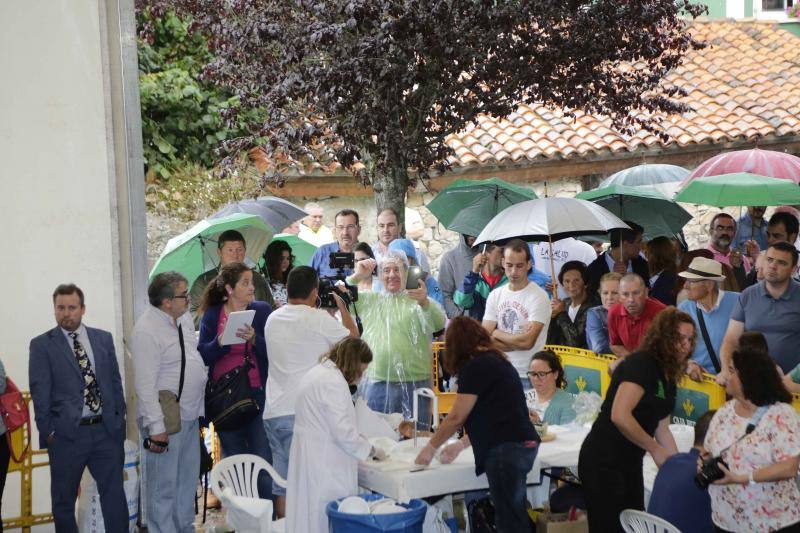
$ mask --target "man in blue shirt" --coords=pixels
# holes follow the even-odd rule
[[[720,290],[719,285],[725,278],[722,271],[722,265],[717,261],[703,257],[695,257],[687,269],[678,275],[686,280],[684,287],[687,292],[687,299],[677,307],[691,316],[696,326],[696,345],[689,364],[688,372],[694,379],[699,379],[702,371],[714,374],[719,372],[720,365],[719,361],[721,345],[734,307],[740,294]],[[707,332],[710,349],[702,330],[699,318],[702,318]]]
[[[345,209],[338,212],[335,217],[335,222],[334,233],[336,238],[335,242],[323,245],[317,250],[311,260],[310,266],[317,271],[320,277],[332,277],[337,275],[337,270],[330,267],[330,254],[337,252],[352,253],[358,241],[358,237],[361,231],[359,217],[356,211],[349,209]],[[353,273],[353,269],[344,269],[344,273],[347,277]]]
[[[736,225],[737,229],[735,236],[730,246],[745,252],[745,242],[752,240],[758,244],[760,250],[764,250],[768,247],[767,236],[767,222],[764,218],[766,206],[748,206],[746,214],[739,218]]]
[[[699,458],[708,455],[703,446],[707,430],[715,411],[711,410],[701,415],[695,426],[694,447],[687,453],[678,453],[668,458],[660,468],[655,480],[647,512],[668,521],[683,533],[707,533],[715,530],[711,518],[711,505],[708,490],[700,489],[694,482]]]
[[[800,326],[800,284],[791,278],[798,262],[798,251],[793,245],[786,242],[775,242],[770,245],[766,254],[763,281],[744,290],[734,308],[720,351],[720,360],[723,370],[718,374],[717,381],[722,384],[727,380],[726,365],[738,345],[739,338],[744,331],[761,331],[767,340],[770,355],[784,372],[789,372],[800,363]]]

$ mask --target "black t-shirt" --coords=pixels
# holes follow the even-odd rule
[[[458,373],[458,393],[477,395],[477,400],[465,423],[465,427],[473,448],[477,475],[484,473],[484,461],[489,450],[498,444],[512,442],[539,441],[539,437],[530,421],[522,387],[517,371],[505,357],[496,352],[487,352],[468,361]]]
[[[629,356],[619,364],[612,377],[611,383],[597,419],[594,424],[582,447],[582,455],[591,457],[598,464],[626,469],[640,469],[645,451],[625,437],[611,420],[611,413],[614,399],[621,383],[626,382],[636,383],[644,389],[644,394],[633,410],[633,416],[640,425],[649,435],[653,436],[660,420],[670,415],[673,411],[676,395],[676,383],[667,381],[656,360],[646,352],[638,352]]]

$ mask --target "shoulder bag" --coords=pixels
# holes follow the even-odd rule
[[[243,364],[233,369],[214,380],[209,379],[206,385],[205,402],[206,419],[214,424],[216,431],[228,431],[240,428],[259,415],[260,409],[253,395],[249,379],[248,372],[252,365],[249,352],[250,344],[246,343]]]
[[[716,354],[710,339],[710,337],[704,320],[702,308],[696,307],[696,312],[699,326],[711,361],[717,373],[719,373],[721,369],[721,365]]]
[[[22,462],[26,456],[29,450],[31,439],[30,416],[28,406],[24,399],[22,394],[18,388],[10,378],[6,378],[6,392],[0,395],[0,415],[6,427],[6,431],[5,436],[12,460],[17,463]],[[13,431],[18,430],[24,426],[27,426],[28,437],[27,444],[20,454],[16,454],[14,448],[11,435]]]
[[[177,396],[169,390],[161,390],[158,392],[160,405],[162,410],[165,430],[168,434],[174,434],[180,432],[181,428],[180,406],[179,402],[182,394],[184,383],[186,360],[184,340],[182,329],[182,325],[178,325],[178,331],[181,354],[181,366],[179,382],[179,390]]]

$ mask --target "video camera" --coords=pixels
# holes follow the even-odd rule
[[[355,259],[353,253],[339,252],[331,252],[329,256],[329,268],[337,270],[337,274],[333,276],[320,277],[318,289],[318,293],[321,308],[331,308],[335,309],[337,306],[333,295],[334,291],[344,300],[345,304],[349,305],[354,302],[358,301],[358,290],[356,286],[347,284],[346,279],[345,269],[353,270],[355,266]],[[341,291],[336,288],[337,282],[342,282],[346,291]]]

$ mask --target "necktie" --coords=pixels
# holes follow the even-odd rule
[[[101,407],[102,401],[101,395],[94,371],[86,351],[83,346],[78,340],[78,332],[71,332],[68,334],[73,340],[73,349],[84,380],[84,400],[85,404],[92,412],[97,413]]]

